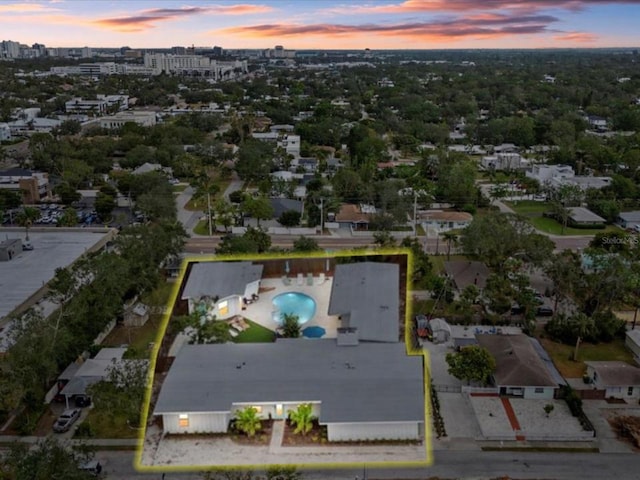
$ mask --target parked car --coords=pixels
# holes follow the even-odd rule
[[[91,460],[79,466],[79,470],[87,472],[95,476],[98,476],[102,471],[102,466],[99,461],[95,460]]]
[[[22,245],[23,252],[24,251],[30,251],[34,249],[34,248],[31,242],[27,241],[25,241]]]
[[[521,306],[516,304],[511,307],[511,315],[521,315],[525,313],[525,308]]]
[[[545,306],[541,306],[536,309],[536,316],[542,316],[546,317],[554,315],[553,314],[553,309],[549,307]]]
[[[76,408],[67,410],[60,415],[57,420],[53,427],[54,432],[59,433],[67,432],[75,422],[80,418],[81,410]]]

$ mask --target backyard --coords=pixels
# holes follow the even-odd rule
[[[581,343],[578,350],[578,361],[574,361],[573,357],[575,350],[575,345],[567,345],[541,337],[540,341],[562,376],[566,378],[581,378],[586,371],[585,361],[623,361],[634,365],[633,356],[626,347],[623,340],[617,339],[608,343],[591,344],[591,343]]]
[[[269,343],[275,341],[275,332],[250,320],[245,319],[245,321],[251,327],[239,333],[233,340],[236,343]]]

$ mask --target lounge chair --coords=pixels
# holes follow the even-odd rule
[[[287,276],[283,276],[282,279],[283,284],[286,286],[291,285],[291,281],[293,280]]]
[[[320,273],[316,280],[316,284],[318,285],[322,285],[325,282],[326,278],[324,273]]]
[[[307,276],[307,285],[309,286],[313,286],[314,282],[314,278],[312,273],[308,273]]]
[[[299,273],[297,276],[297,285],[299,286],[303,286],[304,284],[304,278],[302,273]]]

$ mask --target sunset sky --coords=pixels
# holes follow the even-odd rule
[[[11,2],[0,0],[0,40],[13,40],[28,44],[43,43],[50,47],[103,47],[162,48],[187,45],[206,46],[220,45],[224,48],[269,48],[277,44],[289,49],[411,49],[474,48],[630,47],[640,46],[640,0],[601,1],[597,0],[399,0],[338,1],[328,0],[200,1],[182,2],[170,0],[142,1],[98,1],[64,0]]]

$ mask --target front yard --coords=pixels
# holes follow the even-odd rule
[[[592,344],[590,343],[581,343],[579,347],[578,354],[579,361],[572,360],[575,349],[575,345],[567,345],[556,342],[546,338],[540,338],[541,343],[552,359],[553,362],[563,377],[568,378],[581,378],[586,371],[585,361],[623,361],[634,365],[633,357],[624,344],[624,340],[617,339],[609,343]]]
[[[562,225],[553,218],[544,217],[543,214],[551,209],[551,205],[546,202],[541,202],[530,200],[524,200],[520,201],[504,202],[517,213],[527,217],[533,226],[538,230],[545,233],[556,235],[594,235],[601,232],[606,232],[621,231],[617,226],[609,225],[602,229],[586,229],[566,227],[563,234]]]

